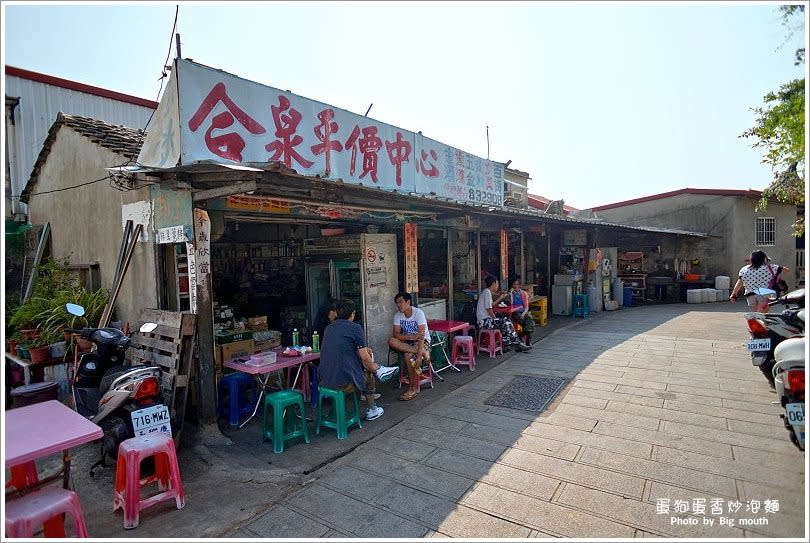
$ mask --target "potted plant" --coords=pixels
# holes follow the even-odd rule
[[[50,359],[50,344],[57,342],[61,339],[61,332],[57,334],[53,329],[43,329],[37,337],[31,340],[28,345],[32,363],[35,364],[44,362]]]

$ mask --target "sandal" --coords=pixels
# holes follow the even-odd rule
[[[400,395],[399,400],[404,401],[409,401],[415,398],[418,394],[418,392],[410,389]]]

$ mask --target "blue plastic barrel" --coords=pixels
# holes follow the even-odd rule
[[[623,306],[627,307],[632,306],[633,290],[631,287],[623,287]]]

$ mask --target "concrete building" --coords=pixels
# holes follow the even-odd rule
[[[756,211],[756,205],[761,196],[761,191],[685,188],[677,190],[595,207],[591,210],[606,221],[628,225],[676,228],[706,233],[708,237],[695,243],[690,249],[695,254],[681,254],[681,260],[700,262],[690,272],[708,276],[725,275],[735,278],[753,250],[762,249],[776,263],[792,269],[783,276],[791,288],[797,284],[795,265],[797,258],[796,240],[792,233],[792,226],[797,216],[796,206],[772,201],[765,211]]]

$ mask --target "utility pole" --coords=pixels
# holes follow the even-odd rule
[[[180,34],[178,33],[177,32],[175,36],[176,40],[176,56],[177,60],[182,58],[181,51]]]

